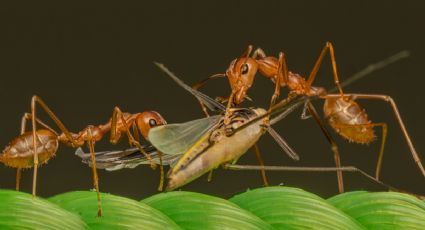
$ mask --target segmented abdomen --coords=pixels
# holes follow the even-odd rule
[[[33,147],[33,138],[31,130],[30,132],[26,132],[12,140],[5,148],[0,156],[0,161],[4,163],[5,165],[16,168],[30,168],[34,166],[33,158],[34,154]],[[58,148],[58,142],[57,138],[55,134],[49,130],[41,129],[36,132],[38,138],[36,138],[37,144],[37,151],[39,160],[39,164],[45,163],[54,156]]]
[[[366,113],[355,101],[350,98],[346,97],[342,98],[326,98],[324,106],[324,113],[326,118],[333,129],[339,134],[343,137],[350,141],[363,144],[367,144],[371,142],[375,139],[375,136],[373,128],[370,124],[371,124]]]

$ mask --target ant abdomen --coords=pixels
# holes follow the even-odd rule
[[[32,131],[21,134],[10,142],[3,151],[0,157],[0,162],[3,162],[5,165],[16,168],[31,168],[34,166],[33,135]],[[39,164],[45,163],[54,156],[58,148],[58,142],[56,134],[49,130],[45,129],[40,129],[36,131],[37,139],[37,149]]]
[[[348,97],[330,97],[326,98],[324,106],[324,113],[326,118],[333,129],[340,135],[348,140],[352,142],[363,144],[367,144],[373,141],[375,138],[373,127],[364,109],[361,108],[352,98]]]

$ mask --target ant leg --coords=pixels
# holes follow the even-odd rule
[[[113,114],[111,120],[111,132],[110,141],[111,143],[115,143],[119,138],[118,121],[118,116],[121,121],[124,127],[126,135],[127,135],[129,143],[130,146],[134,146],[138,148],[141,153],[145,156],[150,163],[151,168],[154,169],[156,166],[151,157],[144,150],[139,141],[136,141],[130,132],[129,128],[123,114],[119,108],[120,107],[115,107],[113,111]]]
[[[26,125],[27,121],[32,119],[31,116],[33,116],[29,113],[24,113],[21,120],[21,133],[19,134],[23,134],[26,130]],[[44,128],[47,129],[57,135],[59,134],[49,126],[42,121],[40,119],[36,118],[36,122]]]
[[[71,134],[66,128],[63,124],[49,108],[40,97],[39,97],[35,95],[32,97],[31,104],[31,119],[32,123],[33,145],[34,160],[33,181],[32,194],[34,198],[36,195],[37,174],[38,170],[38,163],[39,165],[38,158],[36,138],[37,137],[36,132],[36,126],[37,122],[36,113],[36,104],[38,103],[41,107],[55,123],[65,135],[70,142],[72,143],[73,147],[77,147],[78,143],[74,140]]]
[[[133,135],[134,139],[140,142],[140,137],[139,133],[137,129],[137,125],[134,123],[132,126]]]
[[[208,174],[207,181],[210,182],[212,181],[213,171],[214,170],[210,170]]]
[[[38,156],[36,139],[37,135],[36,134],[36,127],[35,106],[36,98],[38,97],[33,97],[31,103],[31,109],[32,129],[33,139],[32,137],[33,143],[33,153],[34,157],[33,160],[34,164],[33,175],[33,179],[32,194],[34,198],[36,195],[37,174],[38,172]]]
[[[378,156],[377,164],[375,172],[375,177],[378,181],[380,178],[380,174],[382,166],[383,157],[384,153],[384,149],[386,141],[388,129],[387,128],[387,124],[385,123],[371,123],[367,124],[352,125],[346,124],[340,124],[337,126],[341,129],[353,127],[360,127],[371,128],[377,126],[381,126],[382,128],[382,137],[381,144]]]
[[[159,150],[158,152],[159,161],[160,169],[160,179],[158,187],[158,191],[163,191],[164,178],[165,172],[164,174],[164,169],[162,161],[162,154]],[[133,136],[136,141],[140,142],[140,136],[139,131],[135,122],[132,126]]]
[[[388,130],[387,125],[386,123],[369,123],[371,124],[355,125],[338,125],[341,127],[354,127],[358,126],[363,127],[368,127],[381,126],[382,128],[382,137],[381,144],[378,157],[377,164],[375,172],[375,177],[378,181],[380,178],[380,174],[382,166],[384,151],[387,135]]]
[[[333,72],[334,81],[338,89],[341,96],[343,96],[343,91],[339,81],[339,79],[337,71],[336,61],[334,53],[334,49],[332,43],[328,42],[327,41],[325,46],[322,50],[310,74],[307,80],[307,85],[311,86],[322,63],[323,59],[326,54],[326,53],[329,49],[329,52],[331,60]]]
[[[134,137],[136,137],[136,141],[140,141],[139,136],[142,131],[141,127],[145,126],[144,119],[140,114],[138,114],[135,119],[136,119],[136,122],[133,122],[133,129]],[[164,171],[164,167],[162,159],[162,154],[159,150],[157,153],[159,158],[160,177],[160,179],[158,187],[158,191],[163,191],[164,181],[165,174]]]
[[[361,99],[376,99],[384,101],[389,103],[391,106],[395,115],[399,125],[408,145],[414,161],[421,171],[423,176],[425,177],[425,170],[418,153],[417,153],[412,141],[402,119],[399,111],[396,104],[393,99],[389,96],[387,95],[365,94],[350,94],[348,95],[354,97],[352,98]]]
[[[378,157],[376,169],[375,173],[375,177],[378,181],[380,178],[380,174],[382,166],[383,157],[384,153],[384,149],[386,141],[388,129],[387,128],[387,124],[385,123],[374,123],[369,125],[377,126],[381,126],[382,128],[382,138],[381,145]]]
[[[224,74],[215,74],[211,76],[198,82],[193,85],[192,86],[193,89],[198,90],[204,85],[205,85],[208,80],[225,77],[227,76]],[[203,111],[206,115],[208,118],[209,116],[209,115],[208,111],[206,107],[202,101],[198,99],[198,101]]]
[[[262,168],[263,166],[264,168],[264,162],[261,156],[260,150],[257,143],[256,145],[255,143],[254,148],[257,160]],[[263,185],[265,186],[269,186],[269,184],[267,178],[266,173],[264,169],[262,169],[261,172],[262,179],[263,181]]]
[[[229,97],[225,112],[224,117],[224,124],[227,125],[230,123],[230,116],[232,115],[231,108],[233,103],[233,99],[235,94],[234,90],[232,90],[231,95]]]
[[[279,60],[278,71],[277,75],[274,76],[275,86],[274,94],[273,95],[271,100],[271,104],[269,110],[270,113],[271,109],[275,104],[276,99],[280,96],[280,92],[281,84],[283,83],[287,84],[288,82],[288,70],[285,56],[283,52],[280,52],[279,55]]]
[[[268,110],[269,114],[272,110],[272,109],[275,104],[277,99],[280,95],[281,82],[286,84],[288,81],[288,71],[286,62],[285,57],[283,52],[280,52],[279,55],[278,69],[277,74],[271,77],[274,82],[275,86],[274,92],[271,99],[270,105]],[[263,120],[265,124],[269,124],[269,117],[267,117]]]
[[[409,148],[413,158],[416,164],[420,170],[423,176],[425,177],[425,170],[423,165],[417,152],[413,145],[413,144],[402,119],[396,104],[392,98],[390,96],[386,95],[363,94],[362,94],[346,94],[346,96],[349,96],[355,99],[375,99],[382,100],[389,103],[391,106],[398,122],[404,136]],[[339,95],[328,95],[325,97],[336,97]]]
[[[164,182],[164,178],[165,176],[163,164],[162,158],[162,154],[159,150],[158,152],[159,159],[160,173],[160,181],[158,187],[158,191],[163,191]]]
[[[29,113],[24,113],[24,114],[21,119],[21,129],[20,134],[22,135],[26,130],[26,125],[28,120],[31,120],[31,114]],[[21,168],[17,168],[16,179],[16,191],[19,191],[20,189],[20,182],[21,180],[22,170]],[[36,118],[36,122],[45,128],[58,135],[56,131],[40,120]]]
[[[307,102],[307,104],[309,112],[319,126],[322,132],[323,133],[330,144],[334,157],[335,164],[337,168],[341,168],[340,156],[339,152],[338,147],[335,141],[332,137],[330,133],[323,123],[314,107],[311,103],[312,102]],[[338,188],[339,192],[342,193],[344,192],[344,188],[343,177],[342,171],[337,170]]]
[[[21,172],[22,169],[21,168],[17,168],[16,175],[16,189],[14,190],[19,191],[20,191],[20,186],[21,174],[22,170]]]
[[[95,156],[94,151],[95,153],[94,148],[95,140],[94,140],[91,127],[89,127],[88,131],[89,139],[87,142],[90,152],[90,154],[92,165],[91,167],[92,169],[93,182],[95,190],[96,190],[97,196],[98,209],[97,216],[100,217],[102,216],[102,212],[101,201],[99,186],[99,181],[97,172]]]

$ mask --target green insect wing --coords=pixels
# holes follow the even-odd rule
[[[220,120],[222,116],[218,115],[195,120],[184,123],[164,125],[155,127],[150,130],[148,136],[150,142],[161,152],[165,154],[174,155],[182,155],[202,137],[205,133],[209,132],[212,128],[216,126]]]

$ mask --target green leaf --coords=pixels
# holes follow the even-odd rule
[[[76,215],[63,209],[56,205],[51,203],[44,199],[36,197],[34,198],[29,194],[8,190],[0,190],[0,229],[29,229],[52,230],[70,230],[87,229],[87,225]]]
[[[270,225],[251,213],[228,201],[220,198],[214,197],[208,195],[190,192],[184,192],[179,191],[175,192],[171,192],[155,195],[142,201],[143,202],[163,212],[183,228],[189,230],[216,230],[229,229],[236,230],[240,229],[243,230],[260,229],[262,230],[273,229]]]
[[[351,192],[338,195],[328,199],[329,202],[357,220],[369,229],[410,229],[425,229],[425,202],[406,194],[391,192],[375,192],[373,193],[360,191],[362,192]]]
[[[158,229],[182,229],[175,224],[175,223],[162,213],[147,205],[134,200],[105,193],[101,193],[101,197],[103,214],[101,218],[97,217],[97,199],[96,192],[82,191],[78,191],[74,192],[70,192],[54,196],[48,200],[57,204],[63,208],[79,215],[89,225],[90,229],[106,229],[110,230],[127,229],[150,229],[154,230]]]
[[[326,200],[300,189],[288,187],[266,187],[253,190],[234,196],[230,201],[251,212],[277,229],[318,229],[329,230],[333,229],[337,230],[362,229],[366,229],[355,220],[326,202]]]

